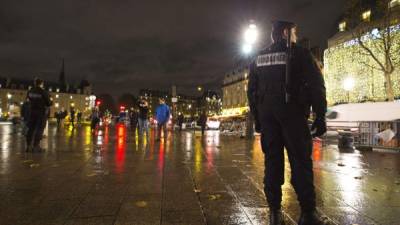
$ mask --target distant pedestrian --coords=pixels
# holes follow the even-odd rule
[[[143,133],[146,132],[146,138],[149,139],[149,123],[148,116],[149,108],[148,103],[143,97],[139,102],[139,116],[138,120],[139,130],[139,136],[140,138],[143,137]]]
[[[79,111],[77,113],[77,122],[79,125],[82,121],[81,122],[82,118],[82,113],[83,112]]]
[[[138,126],[139,112],[136,110],[138,109],[132,108],[129,115],[130,122],[130,126],[132,130],[134,133],[134,135],[136,135],[136,131]]]
[[[26,137],[27,145],[26,151],[40,151],[44,150],[40,147],[40,142],[42,138],[44,129],[45,129],[47,118],[48,117],[47,110],[52,104],[49,94],[44,88],[44,84],[43,80],[36,78],[34,82],[34,87],[28,91],[27,96],[29,100],[30,104],[28,125],[28,129]]]
[[[54,116],[55,116],[57,123],[57,127],[60,127],[62,118],[63,118],[63,112],[61,111],[56,111]]]
[[[167,125],[170,118],[170,111],[169,106],[165,103],[165,99],[160,97],[159,102],[160,105],[159,105],[156,110],[156,115],[155,115],[157,122],[157,126],[156,141],[159,141],[161,137],[161,132],[163,131],[164,138],[168,137],[167,136]]]
[[[177,120],[178,125],[179,127],[179,131],[182,131],[182,128],[184,120],[184,115],[181,113],[179,113]]]
[[[201,126],[201,131],[202,135],[204,135],[207,122],[207,116],[205,112],[203,112],[200,116],[198,122],[199,124],[197,125]]]
[[[91,132],[94,133],[100,122],[100,116],[98,108],[97,107],[93,109],[90,117],[91,121]]]
[[[70,122],[73,128],[74,128],[75,114],[76,113],[74,107],[71,107],[70,110]]]

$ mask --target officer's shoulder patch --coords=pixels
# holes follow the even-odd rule
[[[269,53],[261,55],[258,56],[256,62],[257,67],[267,66],[280,65],[286,65],[286,52],[277,52],[273,53]]]

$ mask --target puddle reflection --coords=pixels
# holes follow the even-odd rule
[[[115,161],[116,161],[116,171],[117,173],[121,173],[124,172],[125,159],[126,145],[126,126],[121,124],[118,124],[117,127],[117,141]]]

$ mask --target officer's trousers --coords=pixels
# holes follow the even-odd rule
[[[261,124],[262,133],[261,140],[262,147],[265,157],[265,166],[264,189],[269,206],[273,209],[281,209],[282,191],[281,187],[284,183],[284,148],[286,148],[291,170],[291,182],[297,194],[302,210],[307,211],[315,209],[315,192],[313,182],[313,168],[311,156],[312,152],[312,140],[307,123],[307,119],[303,111],[297,105],[285,105],[268,107],[264,105],[258,112],[259,119]]]
[[[29,146],[33,144],[34,147],[38,146],[43,136],[43,133],[46,126],[47,116],[45,112],[41,111],[33,111],[30,113],[30,117],[28,123],[28,128],[26,137],[27,145]]]

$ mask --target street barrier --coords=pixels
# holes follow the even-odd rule
[[[338,148],[352,148],[354,147],[359,150],[372,150],[375,148],[398,150],[400,150],[400,119],[395,121],[379,121],[357,122],[340,122],[336,121],[329,126],[329,121],[328,126],[329,130],[338,132]],[[335,123],[335,127],[331,125]]]
[[[394,121],[390,122],[360,122],[358,131],[355,137],[355,145],[357,149],[364,150],[371,150],[374,148],[379,148],[400,150],[400,121]]]

